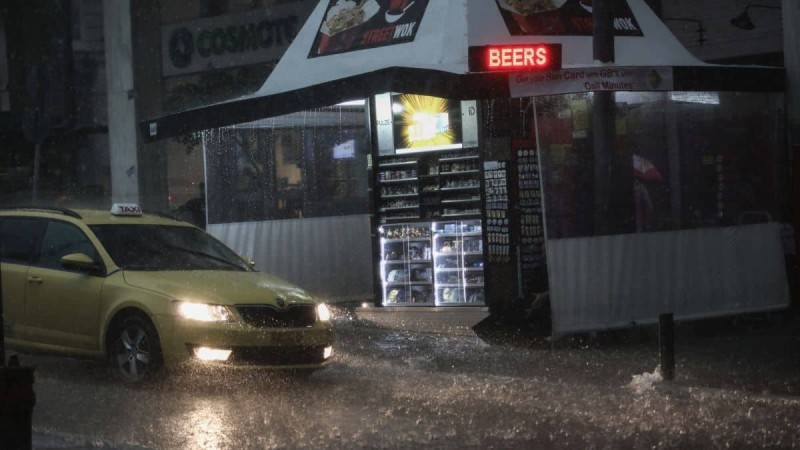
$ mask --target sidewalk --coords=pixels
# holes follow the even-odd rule
[[[67,435],[62,433],[50,433],[34,430],[32,434],[32,448],[35,450],[149,450],[144,447],[127,445],[119,446],[113,446],[98,440],[93,441],[84,437]]]

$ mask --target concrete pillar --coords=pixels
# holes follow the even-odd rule
[[[139,203],[139,168],[137,159],[138,139],[136,124],[132,45],[130,0],[116,0],[112,2],[104,2],[103,14],[104,20],[106,76],[107,86],[109,142],[112,192],[111,196],[112,202],[130,202]]]
[[[790,124],[791,140],[792,145],[800,145],[800,3],[796,0],[782,0],[784,43],[784,59],[788,77],[787,100]]]
[[[795,230],[795,280],[793,305],[796,310],[800,309],[800,266],[797,259],[800,254],[800,160],[800,107],[800,3],[796,0],[782,0],[782,14],[784,38],[784,63],[787,73],[787,111],[789,119],[789,142],[791,146],[792,170],[792,196],[793,222]]]

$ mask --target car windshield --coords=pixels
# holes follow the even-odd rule
[[[205,232],[195,228],[180,226],[150,225],[96,225],[90,227],[106,249],[117,266],[127,270],[155,271],[164,270],[220,270],[243,271],[251,270],[247,264],[231,250]]]

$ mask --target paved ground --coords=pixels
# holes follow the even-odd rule
[[[485,321],[478,329],[480,337],[461,334],[434,334],[373,327],[351,311],[340,311],[336,323],[336,363],[302,380],[267,374],[177,373],[152,386],[132,389],[115,381],[107,369],[92,362],[22,354],[23,362],[37,365],[36,390],[39,402],[34,413],[34,447],[40,449],[222,449],[309,448],[800,448],[800,319],[790,315],[754,316],[736,321],[722,320],[680,325],[677,330],[677,376],[673,382],[663,382],[655,371],[658,359],[655,330],[650,328],[549,341],[525,326],[509,330]]]

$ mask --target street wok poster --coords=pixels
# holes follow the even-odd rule
[[[309,54],[309,58],[404,43],[413,41],[428,4],[428,0],[330,0],[326,11]]]
[[[511,35],[553,36],[591,36],[593,31],[592,8],[592,0],[495,0]],[[641,29],[626,0],[613,0],[614,14],[614,28],[616,36],[643,36]]]

